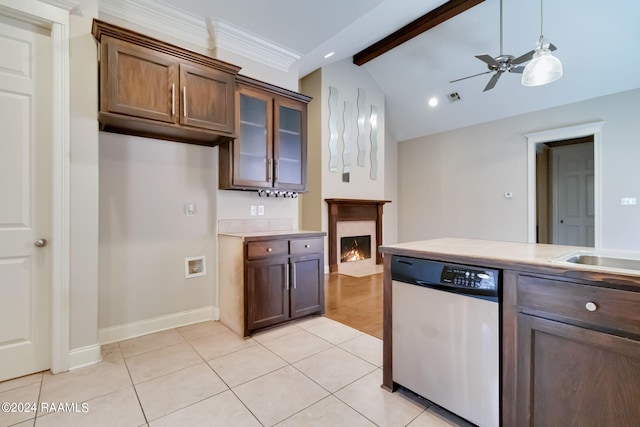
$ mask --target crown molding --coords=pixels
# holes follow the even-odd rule
[[[69,11],[71,11],[75,9],[80,6],[80,0],[40,0],[43,2],[62,9]]]
[[[282,71],[288,72],[292,64],[300,59],[302,55],[261,38],[221,19],[204,18],[186,12],[158,1],[148,0],[99,0],[99,13],[136,24],[155,32],[168,35],[174,38],[199,47],[207,49],[220,48],[237,54]],[[77,2],[77,0],[47,0],[51,2]]]
[[[209,18],[207,22],[209,31],[212,35],[216,47],[230,51],[285,72],[289,71],[292,64],[301,58],[302,54],[292,51],[261,38],[221,19],[215,19]]]
[[[157,1],[149,0],[99,0],[99,15],[104,14],[136,24],[155,32],[168,35],[174,38],[205,49],[213,48],[205,19]]]

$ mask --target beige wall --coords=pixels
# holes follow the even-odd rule
[[[394,161],[395,149],[386,145],[387,134],[385,123],[385,99],[383,93],[365,69],[357,66],[348,59],[327,66],[302,79],[301,88],[304,93],[314,97],[309,109],[309,161],[315,163],[314,167],[309,169],[309,193],[303,196],[302,205],[302,227],[328,231],[328,217],[326,199],[331,198],[394,200],[395,196],[393,186],[394,178],[387,184],[386,171],[389,163]],[[335,87],[338,91],[338,142],[337,146],[338,172],[329,172],[329,129],[328,125],[329,111],[328,105],[329,87]],[[367,149],[365,167],[357,166],[357,97],[359,88],[364,89],[366,93],[366,124],[365,137]],[[350,182],[346,183],[342,181],[343,160],[342,161],[344,123],[343,116],[345,101],[352,104],[352,121],[351,144],[352,148]],[[376,181],[370,178],[370,124],[368,119],[372,104],[376,106],[378,113],[377,156],[378,168]],[[391,243],[395,237],[394,214],[384,218],[384,225],[390,232],[383,231],[383,243]]]
[[[212,148],[116,134],[100,132],[100,259],[99,328],[105,328],[215,305],[214,288],[216,273],[214,260],[216,199],[215,175],[216,170]],[[207,276],[185,279],[185,257],[206,256]],[[185,214],[186,203],[196,204],[196,214],[190,217]]]
[[[640,134],[640,93],[639,89],[439,134],[401,142],[399,146],[399,241],[407,241],[448,236],[492,239],[527,242],[527,141],[524,134],[604,120],[602,137],[602,192],[603,248],[640,250],[640,211],[638,206],[621,206],[620,197],[639,197],[640,171],[637,167],[640,149],[636,136]],[[513,199],[504,199],[503,192],[513,192]]]
[[[92,20],[97,14],[97,0],[83,0],[77,13],[70,16],[70,147],[71,154],[70,171],[70,288],[69,301],[70,329],[69,344],[72,351],[97,344],[98,306],[98,140],[97,108],[98,90],[96,50],[96,41],[90,33]]]

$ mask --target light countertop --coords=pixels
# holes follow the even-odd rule
[[[219,233],[219,235],[226,236],[241,238],[257,238],[280,237],[284,237],[289,236],[293,237],[316,236],[325,236],[326,232],[317,231],[301,230],[279,230],[275,231],[257,231],[235,232],[229,232]]]
[[[530,267],[547,270],[554,273],[561,272],[568,276],[572,276],[571,272],[577,272],[611,274],[627,276],[634,276],[636,280],[640,279],[640,271],[628,270],[566,262],[563,260],[574,254],[586,253],[607,256],[616,256],[631,259],[640,259],[640,252],[611,251],[582,247],[527,243],[454,238],[436,239],[381,246],[379,250],[384,254],[401,255],[413,257],[463,263],[471,263],[488,267],[507,268],[525,268]]]

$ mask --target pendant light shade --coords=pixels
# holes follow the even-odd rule
[[[532,60],[528,63],[523,72],[521,83],[525,86],[539,86],[547,84],[557,80],[563,76],[563,68],[559,59],[552,55],[548,45],[541,39],[536,49]]]
[[[523,72],[521,83],[525,86],[539,86],[547,84],[557,80],[563,76],[563,69],[560,60],[551,54],[550,45],[545,42],[543,35],[543,0],[541,0],[541,15],[540,20],[541,24],[540,35],[532,60],[528,63]]]

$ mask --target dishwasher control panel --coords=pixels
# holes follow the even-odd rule
[[[491,290],[497,290],[498,288],[496,278],[491,270],[482,270],[459,266],[443,265],[440,281],[444,284],[450,284],[458,287],[462,287]]]
[[[500,295],[500,270],[475,266],[463,265],[432,260],[428,260],[404,256],[393,255],[391,263],[391,279],[419,286],[481,298],[498,299]]]

